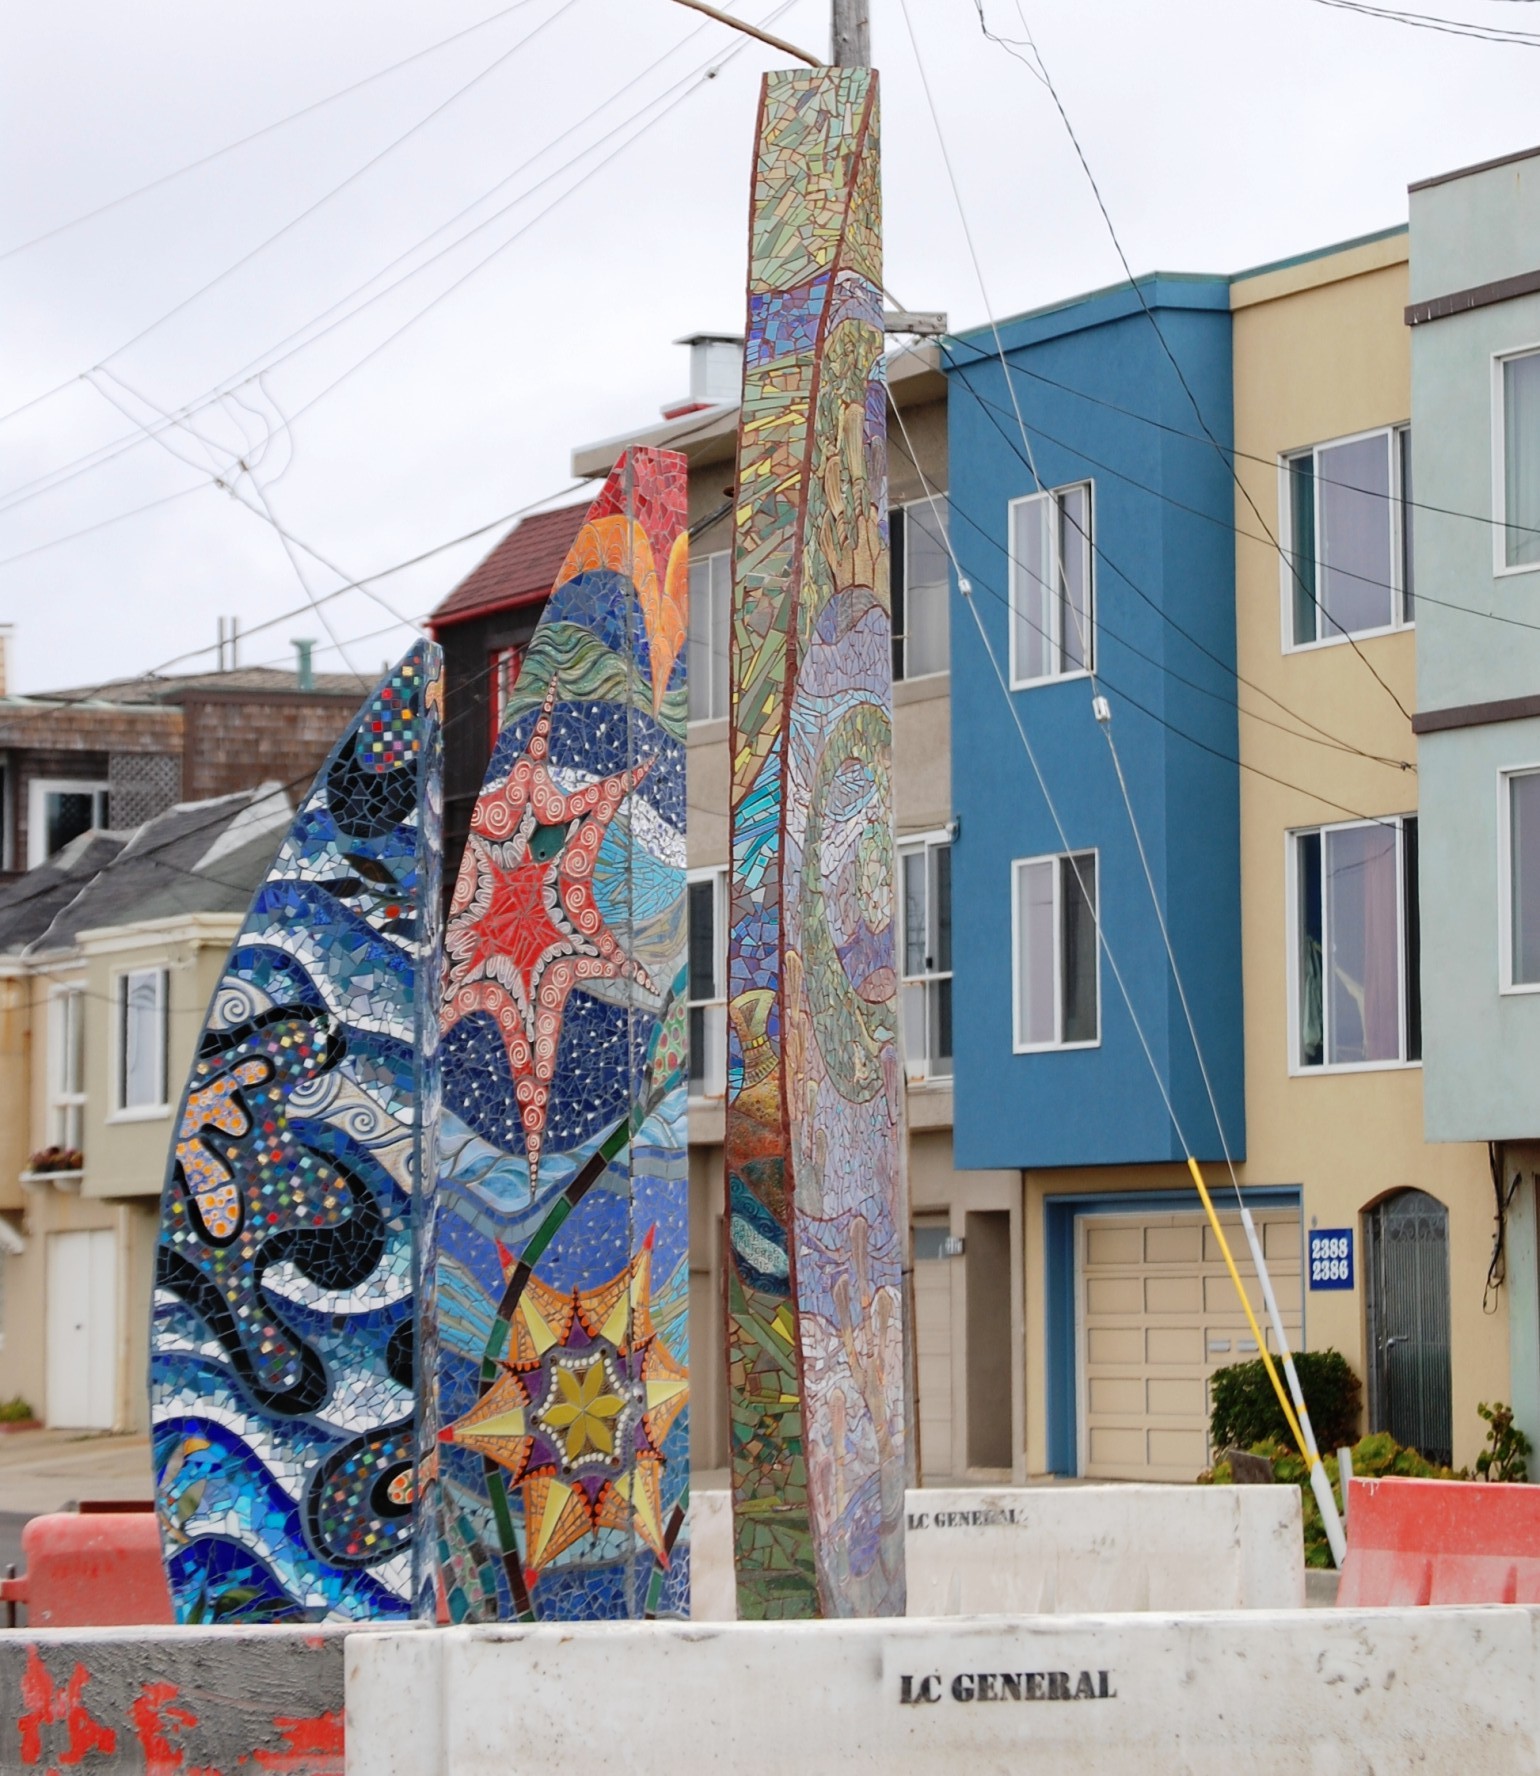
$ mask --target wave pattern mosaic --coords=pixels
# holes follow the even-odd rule
[[[686,461],[675,453],[636,449],[618,463],[568,554],[526,655],[474,814],[446,928],[439,1169],[426,1264],[432,1280],[433,1453],[423,1465],[444,1598],[453,1621],[572,1620],[688,1615],[685,773],[687,589]]]
[[[901,1231],[905,1221],[895,955],[886,441],[876,77],[864,68],[769,74],[762,93],[752,207],[747,349],[737,488],[730,731],[732,855],[726,1163],[730,1234],[727,1328],[739,1617],[903,1615],[903,1493],[907,1463]]]
[[[419,643],[380,684],[321,770],[253,901],[217,988],[178,1115],[163,1200],[151,1337],[151,1396],[157,1501],[172,1599],[180,1622],[233,1623],[401,1618],[412,1612],[415,1473],[413,1202],[431,1142],[438,940],[441,691],[437,648]]]

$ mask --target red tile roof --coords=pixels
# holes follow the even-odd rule
[[[588,510],[588,502],[532,515],[522,520],[431,614],[429,624],[435,633],[444,626],[529,602],[549,593]]]

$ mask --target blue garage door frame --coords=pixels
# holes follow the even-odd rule
[[[1076,1345],[1076,1221],[1083,1216],[1145,1212],[1155,1214],[1202,1209],[1193,1191],[1167,1190],[1078,1195],[1052,1195],[1044,1198],[1047,1463],[1050,1474],[1073,1477],[1078,1471]],[[1242,1196],[1248,1208],[1301,1207],[1301,1193],[1298,1186],[1243,1188]],[[1233,1193],[1225,1200],[1216,1195],[1215,1206],[1221,1214],[1234,1205]]]

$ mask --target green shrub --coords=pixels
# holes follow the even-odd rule
[[[1333,1563],[1323,1520],[1309,1484],[1308,1466],[1302,1457],[1277,1438],[1268,1438],[1254,1444],[1250,1452],[1271,1459],[1276,1483],[1297,1485],[1301,1489],[1304,1559],[1307,1567],[1329,1569]],[[1431,1464],[1415,1450],[1398,1445],[1386,1432],[1367,1434],[1352,1447],[1352,1472],[1357,1479],[1384,1476],[1442,1479],[1468,1479],[1467,1473]],[[1227,1484],[1233,1481],[1229,1463],[1222,1461],[1198,1476],[1198,1484]],[[1341,1512],[1342,1488],[1335,1453],[1323,1456],[1322,1464]]]
[[[22,1397],[16,1396],[9,1400],[0,1401],[0,1423],[15,1423],[28,1421],[34,1418],[33,1408]]]
[[[1488,1424],[1487,1447],[1476,1457],[1476,1473],[1478,1478],[1492,1482],[1527,1483],[1527,1457],[1533,1451],[1530,1439],[1514,1425],[1512,1408],[1499,1401],[1492,1404],[1480,1403],[1477,1408],[1479,1416]]]
[[[1211,1380],[1211,1447],[1217,1451],[1230,1447],[1245,1449],[1269,1440],[1288,1446],[1293,1439],[1261,1358],[1219,1369]],[[1335,1348],[1320,1352],[1296,1352],[1294,1360],[1318,1447],[1324,1451],[1351,1444],[1357,1439],[1360,1415],[1360,1383],[1345,1359]]]

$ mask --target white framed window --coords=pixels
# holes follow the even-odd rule
[[[1095,850],[1018,860],[1012,863],[1014,1048],[1016,1053],[1095,1046],[1099,1041],[1098,854]]]
[[[1404,1065],[1421,1060],[1420,941],[1417,876],[1418,824],[1414,815],[1305,829],[1289,834],[1291,1071],[1327,1071]]]
[[[1013,689],[1092,670],[1094,662],[1093,528],[1092,483],[1086,481],[1011,501],[1009,512],[1010,583],[1010,670]]]
[[[689,941],[688,954],[689,1096],[696,1098],[720,1098],[725,1095],[727,1034],[726,989],[728,916],[726,868],[720,866],[691,872],[687,881]]]
[[[1530,571],[1540,567],[1540,347],[1494,359],[1494,425],[1493,429],[1495,548],[1494,570],[1499,574]]]
[[[689,574],[688,718],[691,722],[725,719],[729,712],[729,641],[731,614],[732,551],[722,550],[691,560]]]
[[[126,1116],[163,1114],[166,1110],[169,972],[163,968],[134,969],[117,975],[115,982],[115,1114]]]
[[[83,1145],[83,1123],[86,1100],[84,1069],[84,1032],[85,990],[80,985],[65,985],[51,990],[48,1009],[49,1032],[49,1115],[48,1144],[79,1151]]]
[[[1286,651],[1394,631],[1413,623],[1410,505],[1411,489],[1410,427],[1401,424],[1326,442],[1280,458],[1280,506],[1285,547],[1282,564]]]
[[[522,669],[525,649],[518,645],[505,645],[489,650],[488,675],[490,730],[490,743],[495,748],[506,719],[508,707]]]
[[[897,853],[901,884],[901,983],[904,1046],[908,1075],[917,1080],[949,1078],[953,1073],[951,841],[944,833],[901,842]]]
[[[30,783],[28,805],[28,868],[37,867],[83,833],[94,828],[105,828],[108,821],[108,784],[104,781],[37,778]]]
[[[894,681],[946,672],[949,668],[949,625],[950,557],[947,538],[949,521],[946,499],[940,495],[890,509],[893,670]]]
[[[1500,772],[1499,778],[1499,881],[1502,904],[1500,908],[1500,989],[1505,992],[1540,992],[1540,766]]]

